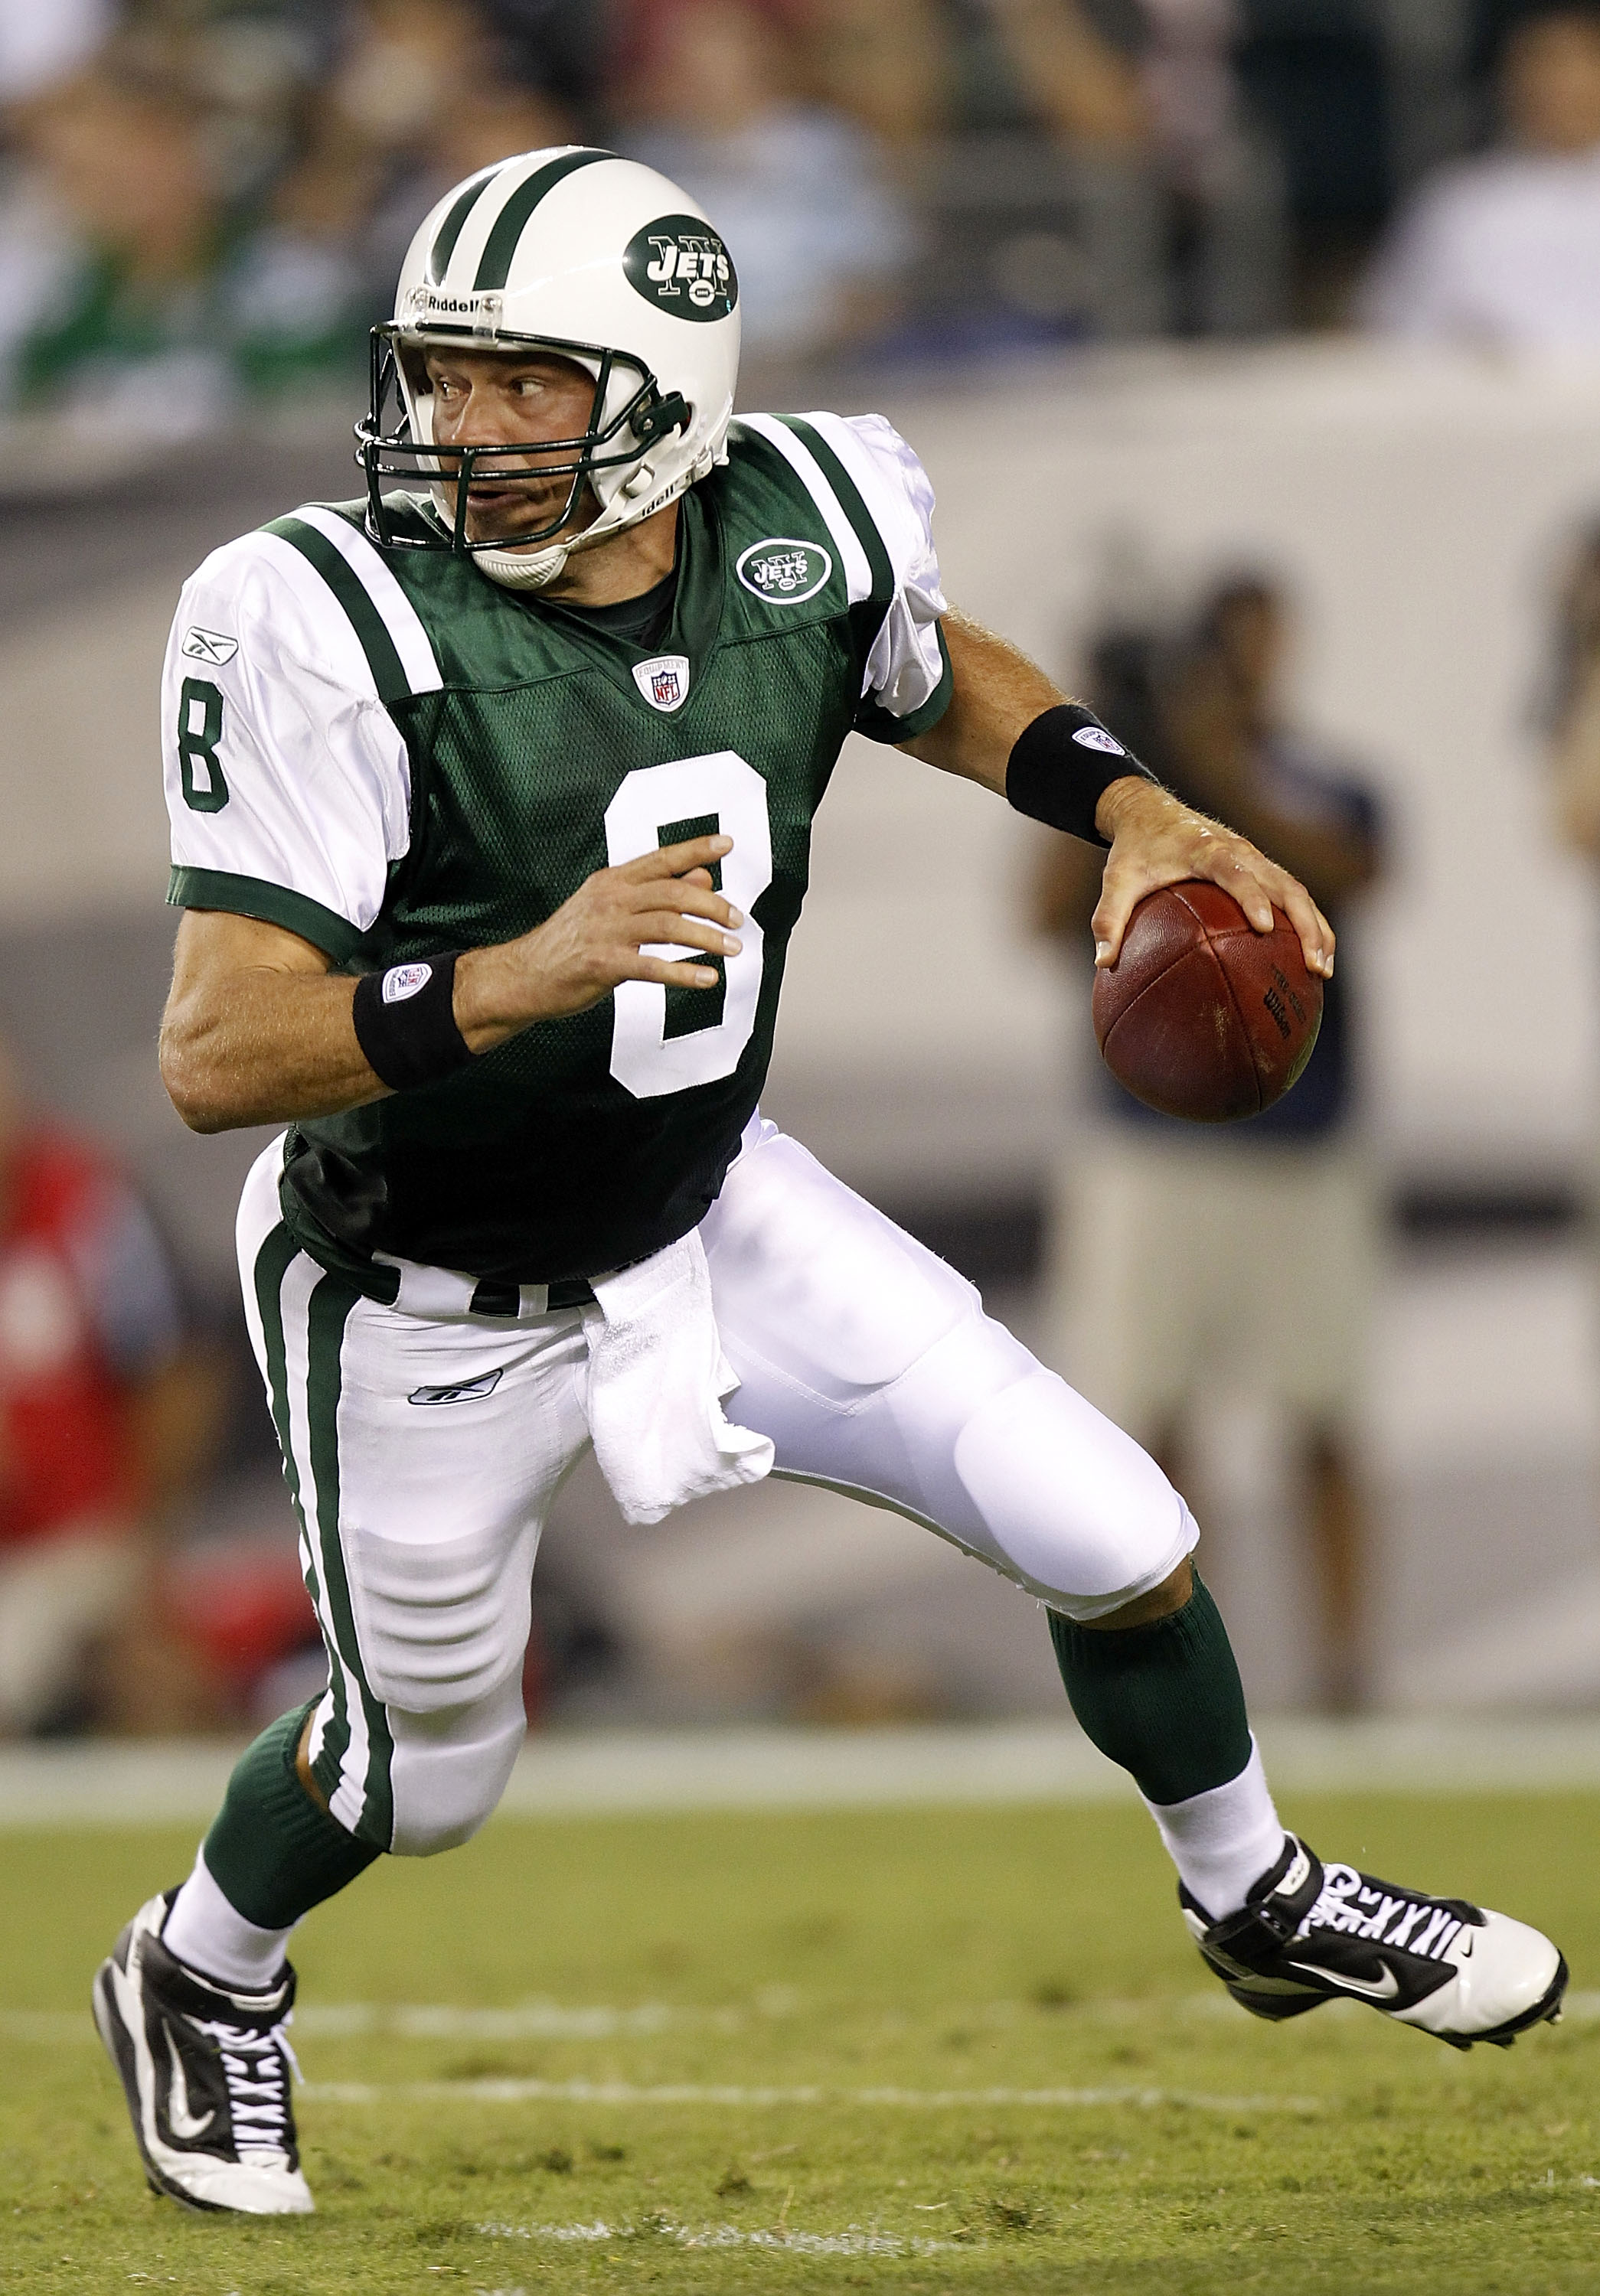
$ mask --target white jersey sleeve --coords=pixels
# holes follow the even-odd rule
[[[216,551],[184,587],[168,645],[161,692],[165,788],[171,825],[173,873],[168,898],[177,906],[226,909],[286,927],[342,963],[379,914],[391,865],[409,846],[409,773],[405,744],[381,693],[371,643],[315,562],[282,533],[262,529]],[[325,537],[340,554],[333,571],[371,550],[353,527],[317,507],[283,524],[317,545]]]
[[[938,627],[947,607],[931,529],[934,489],[915,452],[882,414],[848,417],[816,411],[801,418],[744,417],[745,423],[782,452],[808,487],[837,544],[852,605],[888,589],[889,603],[866,663],[859,729],[888,742],[903,741],[937,720],[948,701],[951,681],[948,658]]]
[[[893,595],[866,664],[863,696],[897,721],[923,713],[946,680],[948,664],[939,642],[937,619],[948,610],[931,530],[934,489],[915,453],[880,414],[846,419],[825,414],[810,417],[855,482],[889,554],[895,584]]]

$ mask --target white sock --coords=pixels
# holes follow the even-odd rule
[[[1251,1760],[1235,1779],[1174,1805],[1146,1803],[1186,1888],[1215,1921],[1243,1907],[1250,1889],[1281,1857],[1286,1833],[1276,1814],[1259,1752],[1252,1737]]]
[[[266,1930],[251,1923],[235,1910],[209,1871],[201,1851],[198,1854],[193,1874],[179,1890],[162,1931],[162,1942],[181,1963],[215,1982],[242,1990],[258,1991],[271,1988],[281,1972],[291,1930]]]

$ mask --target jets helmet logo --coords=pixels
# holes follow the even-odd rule
[[[623,258],[625,275],[638,293],[669,315],[694,322],[713,322],[731,315],[738,299],[738,284],[732,260],[719,234],[703,219],[685,215],[668,215],[644,226],[630,240]]]
[[[791,538],[773,538],[750,547],[738,559],[736,570],[740,582],[753,594],[774,603],[799,603],[815,595],[826,585],[833,568],[830,554],[820,546]]]

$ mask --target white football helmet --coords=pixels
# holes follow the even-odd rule
[[[442,198],[418,230],[401,269],[393,322],[373,329],[371,407],[355,430],[367,481],[369,531],[386,545],[454,548],[510,587],[540,588],[558,574],[569,556],[652,514],[726,459],[741,339],[737,280],[726,247],[695,202],[656,171],[598,149],[565,147],[513,156],[479,172]],[[455,449],[444,463],[436,447],[424,353],[428,346],[488,351],[539,347],[576,362],[595,379],[587,430],[573,439]],[[472,545],[466,534],[468,492],[474,472],[505,480],[534,443],[541,449],[537,480],[569,480],[560,512],[515,545]],[[431,542],[396,531],[382,490],[384,479],[425,479],[444,523]],[[582,532],[554,540],[577,512],[587,483],[600,507]],[[383,427],[391,389],[402,403],[392,429]]]

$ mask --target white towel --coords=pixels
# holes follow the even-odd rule
[[[714,1316],[708,1266],[700,1234],[694,1230],[679,1242],[617,1275],[594,1279],[596,1305],[582,1309],[588,1358],[587,1414],[599,1466],[628,1522],[652,1524],[693,1498],[762,1480],[773,1467],[775,1453],[770,1439],[728,1423],[720,1403],[739,1383],[723,1352]]]

